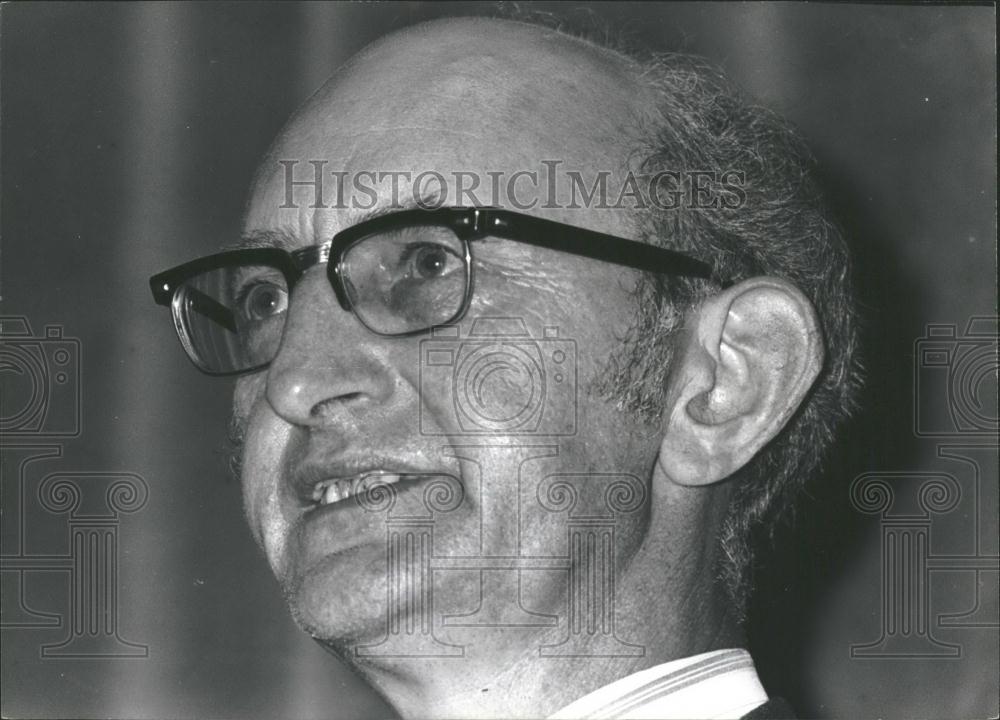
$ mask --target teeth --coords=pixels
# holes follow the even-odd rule
[[[322,506],[339,502],[360,492],[364,492],[376,485],[394,484],[400,480],[402,476],[398,474],[375,471],[350,478],[323,480],[315,485],[312,492],[312,501]]]
[[[337,502],[345,498],[349,495],[350,484],[349,481],[337,480],[328,484],[325,489],[322,497],[320,501],[321,506]]]
[[[401,478],[400,474],[382,473],[370,473],[354,480],[352,484],[352,494],[368,491],[372,487],[376,485],[385,485],[397,483]]]

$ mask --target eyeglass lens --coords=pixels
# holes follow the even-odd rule
[[[266,265],[237,264],[205,272],[191,278],[177,288],[174,300],[175,316],[188,343],[188,350],[198,365],[212,372],[230,372],[250,369],[270,362],[276,353],[282,334],[289,293],[284,275],[277,269]]]
[[[436,226],[412,226],[366,236],[349,246],[342,257],[341,276],[350,302],[360,322],[379,334],[394,335],[416,332],[452,320],[461,310],[467,291],[467,274],[464,245],[450,229]],[[273,360],[280,346],[290,295],[284,273],[267,265],[235,264],[195,275],[177,288],[174,299],[175,317],[189,353],[198,365],[211,372],[237,372],[263,366]]]
[[[348,248],[344,255],[341,272],[348,296],[360,321],[376,332],[386,334],[400,334],[418,331],[450,320],[460,311],[466,292],[466,270],[463,244],[450,229],[434,226],[411,226],[366,237]]]

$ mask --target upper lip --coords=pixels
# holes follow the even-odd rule
[[[315,459],[302,461],[292,472],[290,478],[290,485],[301,502],[308,505],[313,505],[313,489],[316,484],[325,480],[353,478],[367,474],[378,473],[406,475],[430,475],[451,474],[426,468],[420,468],[406,461],[385,457],[367,457],[363,458],[344,458],[327,461]]]

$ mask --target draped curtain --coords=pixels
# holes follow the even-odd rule
[[[2,231],[0,315],[27,318],[35,337],[51,325],[78,342],[79,434],[47,440],[59,453],[24,463],[31,452],[3,439],[3,715],[7,717],[362,717],[389,713],[359,681],[294,627],[268,569],[243,523],[238,484],[228,476],[226,432],[230,382],[203,377],[185,362],[164,308],[152,306],[147,276],[234,240],[254,167],[289,114],[344,60],[387,29],[474,6],[430,3],[348,4],[302,3],[52,3],[2,6]],[[995,131],[994,10],[986,7],[784,4],[610,3],[586,8],[656,47],[702,53],[724,66],[751,95],[792,119],[810,142],[856,251],[869,345],[866,405],[808,500],[798,528],[779,532],[772,559],[761,569],[750,642],[766,685],[810,717],[906,717],[996,713],[997,629],[938,630],[964,651],[959,658],[894,661],[851,658],[850,646],[879,639],[883,539],[877,519],[858,512],[847,497],[850,481],[863,472],[934,469],[941,463],[936,446],[913,436],[914,348],[929,322],[964,324],[970,316],[995,314]],[[67,555],[69,520],[34,506],[42,482],[56,472],[137,475],[149,490],[143,507],[116,520],[115,623],[121,641],[147,648],[148,656],[72,659],[42,656],[67,633],[72,577],[17,554]],[[939,574],[931,591],[935,607],[954,612],[979,601],[996,617],[996,573],[985,572],[980,595],[967,574]],[[976,553],[996,555],[996,460],[982,456],[982,503],[964,514],[981,518]],[[25,610],[62,619],[60,626],[14,627],[8,621]],[[963,531],[940,526],[942,552],[967,553]],[[2,376],[7,411],[16,399],[18,377]],[[51,402],[73,402],[54,390]]]

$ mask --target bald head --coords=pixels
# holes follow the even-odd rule
[[[603,141],[617,137],[630,117],[638,88],[626,59],[607,50],[556,31],[512,21],[485,19],[451,19],[422,24],[388,36],[363,51],[316,96],[321,102],[340,87],[344,91],[360,82],[362,94],[376,93],[389,109],[399,112],[418,111],[452,129],[459,117],[469,133],[523,138],[529,131],[557,146],[571,136]],[[422,98],[417,105],[410,105],[414,97]]]
[[[301,626],[359,669],[399,710],[418,716],[544,716],[607,681],[656,664],[739,642],[739,627],[717,580],[739,554],[745,526],[722,532],[737,497],[731,482],[792,418],[820,368],[819,332],[810,300],[782,278],[754,278],[765,267],[790,278],[844,277],[833,251],[812,253],[803,244],[829,227],[815,207],[783,128],[743,103],[719,77],[693,59],[673,58],[645,64],[553,30],[504,20],[454,19],[414,26],[373,43],[337,72],[292,118],[261,165],[244,222],[249,239],[297,251],[278,272],[247,272],[245,315],[271,329],[267,368],[239,378],[233,410],[245,437],[242,482],[247,518]],[[605,557],[615,590],[615,638],[590,633],[555,665],[541,649],[560,647],[574,574],[591,560],[571,560],[569,573],[495,572],[463,565],[407,590],[415,598],[433,585],[433,612],[470,621],[440,628],[447,651],[437,645],[423,608],[406,606],[409,620],[419,617],[432,655],[378,648],[401,581],[387,553],[386,519],[348,501],[373,478],[388,479],[412,511],[433,478],[457,479],[459,507],[434,517],[433,556],[459,558],[561,558],[566,538],[543,486],[572,476],[575,517],[602,518],[616,509],[613,547]],[[593,248],[617,243],[620,256],[641,255],[626,238],[693,250],[737,283],[684,282],[675,266],[667,283]],[[646,197],[655,197],[662,176],[679,188],[695,187],[683,173],[713,178],[716,203],[732,178],[754,177],[755,189],[727,195],[736,205],[705,204],[704,187],[674,207],[621,204],[630,180],[647,178]],[[539,339],[523,364],[496,361],[474,376],[460,353],[485,349],[488,334]],[[553,243],[553,225],[511,213],[468,213],[469,205],[490,204],[574,226]],[[602,482],[635,486],[640,507],[614,509]],[[613,195],[576,203],[575,188],[595,189],[599,177]],[[435,215],[392,211],[429,204],[450,209]],[[488,184],[503,184],[479,194],[463,182]],[[431,329],[448,322],[449,341]],[[520,442],[533,433],[546,444]]]
[[[368,47],[337,73],[312,99],[296,121],[321,127],[332,112],[342,112],[352,107],[360,112],[345,116],[374,132],[410,125],[444,134],[532,143],[530,147],[516,147],[520,154],[535,160],[530,151],[543,144],[553,151],[562,151],[574,141],[598,145],[614,142],[631,122],[639,88],[624,58],[582,40],[536,26],[496,19],[448,19],[423,24],[389,35]]]
[[[273,208],[284,204],[285,171],[279,160],[322,160],[351,176],[372,171],[409,173],[436,172],[446,175],[457,170],[504,173],[505,179],[521,170],[539,170],[539,159],[557,159],[565,171],[622,173],[628,154],[637,143],[643,110],[653,105],[625,57],[590,43],[549,29],[506,20],[461,18],[429,22],[394,33],[370,45],[343,67],[299,110],[275,142],[257,178],[250,208]],[[310,218],[311,196],[294,222],[328,237],[336,227],[322,213]],[[596,221],[605,230],[621,230],[615,217]],[[563,213],[553,213],[554,219],[574,220]],[[252,215],[247,226],[260,224]],[[451,196],[448,203],[459,204],[459,198]]]

